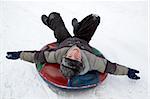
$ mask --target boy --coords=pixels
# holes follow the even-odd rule
[[[59,13],[55,12],[51,12],[48,17],[46,15],[42,15],[41,19],[44,24],[54,31],[55,38],[57,39],[57,43],[58,47],[55,49],[48,49],[41,51],[25,51],[11,52],[7,52],[7,56],[5,56],[9,59],[20,59],[34,63],[56,63],[60,64],[60,69],[62,73],[65,77],[70,78],[77,75],[82,75],[88,72],[89,71],[96,70],[102,73],[108,73],[116,75],[126,75],[130,78],[136,80],[141,78],[135,74],[140,72],[139,71],[134,69],[129,68],[115,63],[113,63],[106,59],[102,56],[98,56],[93,53],[92,48],[89,44],[90,41],[95,32],[96,29],[100,22],[100,17],[96,15],[92,14],[91,14],[86,17],[80,22],[75,18],[72,20],[72,24],[74,29],[74,35],[73,37],[71,36],[66,28],[64,23]]]

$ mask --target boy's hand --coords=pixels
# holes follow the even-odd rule
[[[134,69],[129,68],[128,74],[127,74],[130,79],[132,79],[137,80],[141,78],[135,74],[140,72],[139,71]]]
[[[17,52],[7,52],[7,54],[6,58],[9,59],[13,59],[13,60],[21,58],[20,57],[20,53],[23,51],[19,51]]]

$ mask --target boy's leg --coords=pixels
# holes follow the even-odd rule
[[[48,17],[46,15],[42,15],[41,20],[42,18],[43,23],[48,26],[48,27],[54,31],[54,35],[57,40],[58,43],[60,43],[67,38],[71,37],[71,36],[68,31],[67,28],[66,28],[64,23],[59,13],[55,12],[51,12],[53,13],[50,13]]]
[[[96,29],[100,22],[100,17],[93,14],[91,14],[89,15],[82,20],[82,21],[78,23],[77,20],[78,19],[73,19],[72,24],[74,28],[74,33],[75,37],[76,37],[86,40],[88,42],[89,42],[94,34],[94,33],[96,30]]]

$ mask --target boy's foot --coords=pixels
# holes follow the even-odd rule
[[[80,31],[87,29],[87,30],[90,29],[91,30],[92,28],[95,29],[91,26],[96,25],[98,25],[100,22],[100,17],[98,15],[94,14],[91,14],[89,15],[82,20],[83,21],[78,22],[78,21],[75,17],[72,21],[72,25],[74,29],[73,29],[75,34]],[[92,31],[90,31],[90,32],[91,32]]]
[[[55,12],[51,12],[53,13],[50,13],[48,17],[46,15],[42,15],[41,19],[43,20],[41,21],[51,29],[54,31],[58,28],[62,27],[60,28],[64,27],[65,29],[65,26],[63,21],[59,13]]]

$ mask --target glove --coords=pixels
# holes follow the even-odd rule
[[[127,74],[130,79],[134,79],[137,80],[141,78],[135,74],[140,72],[139,71],[134,69],[129,68],[128,73],[129,74]]]
[[[7,54],[6,58],[9,59],[13,59],[13,60],[21,58],[20,57],[20,53],[23,51],[19,51],[17,52],[7,52]]]
[[[77,19],[75,18],[73,19],[72,20],[73,32],[76,33],[78,32],[79,28],[79,23]]]

